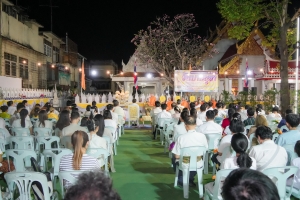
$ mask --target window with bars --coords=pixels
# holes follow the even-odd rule
[[[53,46],[53,61],[57,63],[59,62],[59,48]]]
[[[29,78],[28,73],[28,59],[27,59],[20,57],[19,58],[19,73],[20,77],[24,79],[28,79]]]
[[[5,66],[5,75],[10,76],[17,76],[16,71],[17,71],[16,67],[17,69],[17,56],[15,55],[4,52]]]
[[[52,56],[52,43],[44,39],[44,54],[50,57]]]

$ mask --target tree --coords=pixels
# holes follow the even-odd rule
[[[193,29],[198,27],[193,14],[181,14],[176,16],[172,19],[166,15],[159,17],[148,26],[146,30],[140,30],[131,41],[137,46],[135,56],[144,64],[148,65],[158,72],[164,74],[166,79],[169,81],[170,85],[173,85],[173,77],[174,67],[179,70],[185,70],[192,66],[197,69],[196,63],[207,50],[210,47],[214,44],[209,44],[206,39],[203,39],[199,36],[190,32]],[[217,52],[217,49],[212,49],[211,54],[207,54],[212,58],[212,54]]]
[[[233,27],[228,32],[229,36],[236,39],[241,40],[247,37],[252,30],[259,27],[264,28],[269,31],[265,41],[263,41],[263,45],[276,49],[278,55],[276,55],[280,60],[280,68],[281,84],[280,89],[281,94],[280,99],[282,113],[290,106],[290,95],[288,91],[289,86],[288,83],[288,61],[291,57],[294,51],[294,45],[296,42],[295,30],[294,25],[295,19],[300,15],[300,7],[295,13],[292,18],[288,16],[288,6],[291,5],[289,0],[220,0],[217,6],[223,18],[232,23]]]

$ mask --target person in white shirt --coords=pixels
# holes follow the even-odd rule
[[[211,102],[212,101],[208,102],[207,106],[208,104],[208,109],[206,110],[213,110],[214,108],[213,107],[213,103]]]
[[[247,114],[245,114],[241,106],[237,106],[237,111],[241,116],[241,120],[244,121],[248,118]]]
[[[117,116],[121,116],[121,119],[117,120],[120,122],[117,124],[122,124],[122,126],[125,122],[126,118],[125,113],[123,109],[123,108],[120,107],[119,104],[118,100],[113,100],[113,107],[114,105],[113,112],[117,114],[119,115]]]
[[[105,127],[110,127],[111,130],[113,134],[113,138],[115,136],[117,129],[117,125],[116,123],[112,118],[111,112],[108,110],[104,110],[103,115],[104,119]]]
[[[79,125],[80,118],[80,114],[77,112],[72,112],[71,115],[71,121],[70,125],[62,129],[62,137],[64,136],[68,136],[72,135],[75,131],[80,130],[85,132],[87,130],[86,128]]]
[[[218,147],[218,152],[212,156],[211,160],[216,164],[216,168],[220,168],[221,167],[221,163],[223,163],[225,159],[231,157],[231,150],[230,152],[231,144],[231,140],[233,135],[237,133],[243,133],[244,131],[244,126],[242,121],[238,118],[234,116],[230,123],[229,128],[231,132],[231,134],[229,134],[222,138],[220,143]],[[238,115],[240,114],[236,113],[234,113]]]
[[[53,125],[51,120],[50,122],[48,119],[48,115],[46,110],[41,110],[39,113],[39,119],[35,122],[34,127],[44,128],[48,128],[52,130],[53,129]]]
[[[159,101],[155,101],[155,108],[151,110],[150,115],[152,120],[152,124],[153,128],[152,126],[153,131],[153,135],[155,134],[157,126],[157,115],[161,112],[162,112],[160,105],[161,107],[161,105]]]
[[[226,119],[227,114],[226,113],[223,109],[223,103],[222,102],[218,102],[216,105],[216,106],[218,110],[218,117],[220,117],[224,119],[225,117]]]
[[[28,111],[29,114],[31,110],[31,109],[29,105],[28,106],[28,101],[27,100],[23,100],[22,102],[25,107]]]
[[[206,120],[207,122],[199,126],[200,127],[196,130],[199,132],[205,134],[214,133],[218,133],[222,134],[222,127],[218,124],[214,122],[214,120],[215,114],[213,110],[208,110],[206,113]]]
[[[119,123],[119,121],[118,114],[114,112],[113,111],[113,105],[112,104],[108,104],[106,107],[107,110],[109,110],[112,116],[112,118],[118,126]]]
[[[224,164],[221,165],[221,169],[229,169],[246,168],[250,168],[254,170],[256,170],[256,160],[252,157],[249,156],[246,151],[247,151],[249,143],[247,138],[244,134],[240,133],[237,133],[233,135],[231,141],[231,145],[232,149],[236,152],[236,156],[235,156],[228,158],[225,159]]]
[[[17,109],[16,108],[14,105],[13,101],[8,101],[7,103],[8,109],[7,113],[11,115],[13,115]]]
[[[184,120],[184,118],[188,116],[188,111],[183,111],[182,113],[181,111],[180,117],[178,123],[174,124],[173,140],[175,142],[177,141],[178,137],[182,135],[183,134],[187,133],[187,131],[185,127]]]
[[[203,121],[198,118],[197,115],[197,110],[195,108],[191,108],[190,111],[190,115],[196,118],[196,122],[197,128],[196,129],[199,133],[198,128],[199,127],[203,124]]]
[[[265,116],[266,115],[264,110],[263,109],[262,104],[257,104],[257,108],[260,108],[262,110],[260,111],[262,116],[263,114]]]
[[[6,123],[4,119],[2,118],[0,118],[0,127],[1,131],[0,132],[3,134],[0,134],[0,139],[5,141],[8,142],[9,142],[9,139],[11,136],[7,129],[6,128]]]
[[[171,108],[168,112],[172,113],[171,114],[171,115],[175,114],[175,112],[174,108],[176,107],[176,103],[173,102],[171,105],[172,110]]]
[[[14,124],[13,123],[16,119],[20,119],[20,111],[25,108],[25,107],[23,103],[18,103],[17,105],[16,112],[11,116],[10,120],[10,124]],[[30,122],[30,119],[28,115],[26,116],[26,120],[29,120]]]
[[[19,115],[20,113],[20,119],[18,119],[14,120],[12,124],[12,128],[27,128],[29,129],[31,134],[32,134],[32,125],[31,121],[26,119],[27,116],[28,118],[28,110],[24,108],[20,111]]]
[[[174,113],[175,112],[172,116],[173,119],[175,120],[179,120],[180,116],[181,111],[182,112],[179,107],[176,106],[174,109]]]
[[[181,105],[181,100],[179,98],[177,101],[177,107],[181,110],[185,109],[183,108],[185,107]]]
[[[171,112],[170,114],[167,110],[166,112],[167,105],[165,104],[161,104],[161,106],[162,112],[158,113],[156,119],[157,117],[157,122],[158,128],[162,129],[164,125],[163,122],[162,118],[163,119],[171,119],[172,117]],[[155,138],[156,131],[155,130],[154,137]]]
[[[292,186],[293,184],[293,187],[299,190],[300,188],[300,140],[298,140],[295,145],[295,149],[294,147],[295,153],[296,153],[298,157],[292,160],[291,165],[292,166],[294,166],[298,168],[298,170],[296,174],[292,177],[288,178],[287,183],[288,186]]]
[[[204,134],[196,132],[195,127],[196,129],[196,118],[192,116],[186,116],[184,120],[185,125],[187,132],[187,133],[180,136],[177,140],[172,151],[173,154],[175,159],[172,160],[173,164],[174,167],[179,164],[178,161],[180,157],[180,152],[181,148],[198,146],[198,147],[202,146],[208,148],[208,145],[207,140]],[[189,177],[189,183],[195,185],[194,180],[194,176],[197,174],[196,171],[191,171]],[[183,175],[182,177],[182,172],[180,169],[178,177],[178,185],[182,186],[182,181]],[[203,167],[203,160],[201,159],[197,164],[199,168]]]
[[[259,145],[254,146],[250,149],[249,156],[254,158],[256,160],[257,164],[257,170],[262,171],[267,168],[276,167],[281,167],[286,166],[288,157],[287,154],[286,150],[278,145],[276,145],[272,139],[273,135],[272,131],[269,127],[265,126],[258,126],[255,132],[255,137],[256,137],[259,144]]]
[[[86,107],[86,111],[84,112],[83,116],[86,117],[90,118],[91,114],[92,116],[93,114],[91,110],[91,105],[87,105]]]
[[[202,104],[200,107],[200,112],[197,117],[203,122],[204,121],[206,121],[206,112],[207,108],[206,104]]]

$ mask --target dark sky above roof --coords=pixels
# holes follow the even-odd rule
[[[203,37],[207,35],[209,26],[213,31],[215,26],[221,22],[221,17],[217,10],[216,6],[217,0],[152,0],[150,1],[140,0],[50,0],[10,0],[14,3],[24,7],[30,18],[35,19],[45,27],[43,30],[50,31],[50,21],[51,17],[50,6],[51,1],[53,6],[53,32],[60,37],[65,37],[66,31],[72,40],[78,44],[79,52],[90,60],[114,60],[121,68],[121,59],[127,64],[128,58],[134,53],[135,47],[130,41],[139,30],[147,28],[151,21],[154,21],[156,17],[166,14],[172,16],[183,13],[193,13],[200,27],[193,31]],[[291,0],[295,2],[300,6],[300,0]]]

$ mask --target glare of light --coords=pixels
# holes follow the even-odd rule
[[[68,70],[68,67],[66,65],[65,69]]]
[[[248,78],[250,80],[253,78]]]
[[[227,75],[227,71],[226,70],[225,75]]]
[[[41,63],[37,63],[38,66],[41,66]]]
[[[134,72],[134,75],[137,76],[137,72]]]
[[[79,68],[79,72],[83,71],[81,70],[83,69]]]
[[[107,71],[107,74],[110,74],[110,71]]]
[[[261,67],[260,71],[262,72],[263,70]]]
[[[215,73],[212,74],[215,75]]]
[[[26,64],[26,62],[27,61],[23,60],[23,63]]]
[[[187,76],[190,76],[190,73],[188,73]]]
[[[174,75],[177,76],[177,74]]]
[[[199,77],[202,78],[203,76],[203,74],[199,74]]]
[[[150,73],[148,73],[147,76],[147,78],[150,78],[148,79],[152,78],[152,74]]]
[[[123,75],[123,74],[122,70],[120,74]]]
[[[238,75],[240,73],[238,69],[237,72]]]
[[[53,68],[56,66],[52,65],[50,66]]]
[[[247,70],[247,74],[250,75],[252,74],[252,71],[249,70],[248,72]]]
[[[161,76],[164,76],[163,72],[162,74],[161,72]]]
[[[94,75],[96,75],[98,73],[94,70],[92,70],[91,74]]]

